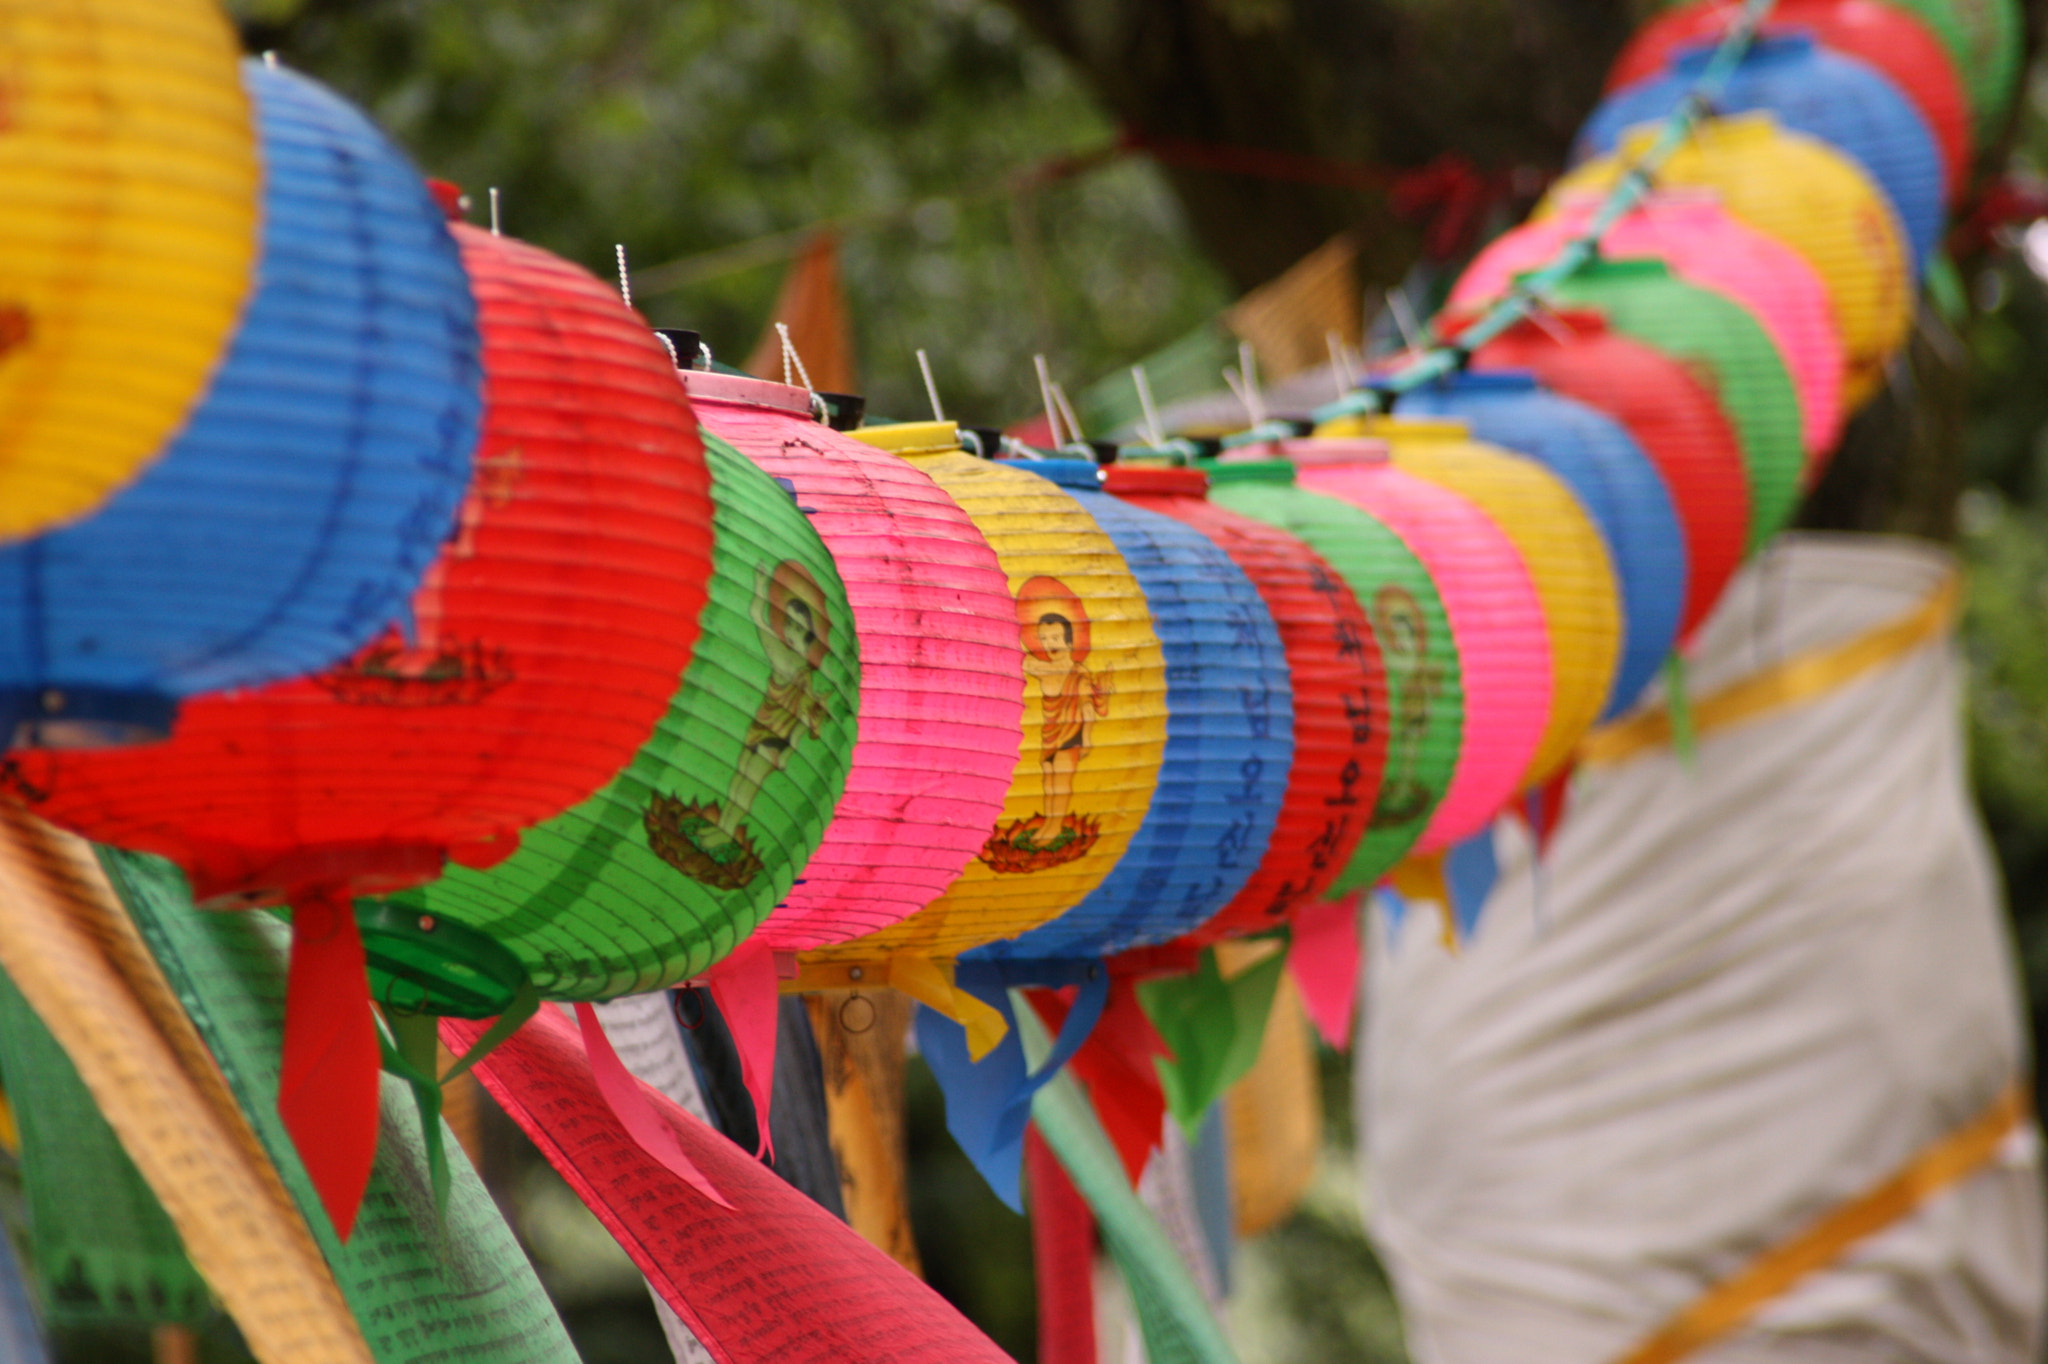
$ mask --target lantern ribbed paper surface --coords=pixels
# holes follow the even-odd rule
[[[458,531],[413,598],[411,635],[394,630],[335,668],[303,680],[186,703],[168,744],[72,754],[16,753],[16,789],[44,816],[103,842],[159,853],[184,866],[200,900],[241,894],[272,903],[280,891],[323,882],[370,893],[434,876],[451,846],[474,859],[510,853],[520,829],[583,800],[623,766],[663,714],[696,635],[709,572],[710,506],[701,443],[662,345],[597,279],[536,247],[458,226],[484,332],[485,432]]]
[[[5,112],[0,117],[0,543],[84,513],[156,456],[199,398],[232,333],[248,292],[257,249],[259,175],[253,117],[236,70],[236,37],[213,0],[0,0],[7,63]]]
[[[1206,495],[1207,476],[1198,471],[1121,465],[1105,470],[1105,488],[1114,496],[1193,527],[1215,542],[1251,580],[1279,632],[1292,698],[1292,767],[1265,855],[1235,898],[1191,935],[1197,944],[1276,926],[1296,905],[1319,898],[1349,863],[1378,793],[1386,761],[1387,678],[1365,609],[1342,577],[1300,537],[1211,501]]]
[[[1939,244],[1945,204],[1943,160],[1928,122],[1899,89],[1868,64],[1820,47],[1804,33],[1759,35],[1714,100],[1724,113],[1769,112],[1784,128],[1820,139],[1854,159],[1884,191],[1910,243],[1910,260],[1915,269],[1923,268]],[[1664,119],[1689,97],[1712,57],[1714,44],[1681,49],[1666,73],[1608,96],[1580,131],[1575,150],[1580,158],[1612,151],[1624,130]]]
[[[912,464],[820,425],[808,415],[810,395],[801,389],[709,372],[684,371],[702,421],[774,477],[787,480],[839,567],[859,635],[862,691],[858,736],[846,785],[825,836],[786,901],[759,931],[770,946],[788,949],[839,943],[898,922],[938,898],[977,853],[997,823],[1022,741],[1025,671],[1009,584],[988,540],[956,502]]]
[[[361,114],[305,78],[250,62],[244,69],[259,110],[265,171],[262,284],[207,396],[165,457],[89,519],[0,550],[0,742],[72,744],[165,733],[179,697],[304,675],[337,661],[397,619],[447,536],[468,480],[482,394],[474,304],[455,244],[419,176]]]
[[[1623,426],[1588,406],[1543,389],[1528,371],[1467,372],[1402,395],[1399,410],[1403,415],[1449,417],[1466,423],[1476,438],[1536,460],[1564,480],[1597,525],[1611,559],[1623,609],[1621,647],[1614,680],[1601,712],[1603,719],[1625,710],[1655,675],[1674,647],[1686,593],[1687,570],[1684,539],[1674,503],[1659,471]]]
[[[1913,104],[1926,121],[1941,150],[1946,194],[1952,204],[1965,187],[1972,156],[1970,112],[1958,68],[1926,23],[1888,0],[1775,0],[1766,31],[1802,30],[1829,49],[1866,63],[1889,79]],[[1607,89],[1612,92],[1657,76],[1679,48],[1702,41],[1719,41],[1740,12],[1742,0],[1698,0],[1661,14],[1638,30],[1609,72]]]
[[[1015,601],[1010,635],[1029,656],[1022,748],[1012,761],[1001,816],[960,878],[933,904],[894,928],[804,956],[804,980],[821,987],[850,983],[846,973],[903,954],[946,961],[973,947],[1022,934],[1083,901],[1121,860],[1152,802],[1167,738],[1166,663],[1145,595],[1125,558],[1073,493],[1016,465],[975,459],[959,452],[949,424],[917,424],[864,431],[861,437],[887,446],[940,483],[983,531],[1002,565]]]
[[[1332,822],[1345,831],[1353,820],[1365,821],[1365,834],[1328,889],[1333,895],[1375,882],[1403,857],[1420,836],[1450,784],[1459,759],[1464,701],[1458,654],[1443,601],[1422,562],[1391,529],[1354,504],[1300,488],[1294,465],[1283,458],[1259,458],[1303,445],[1313,450],[1325,442],[1282,441],[1234,450],[1223,461],[1207,464],[1215,503],[1294,533],[1327,561],[1365,609],[1373,631],[1367,657],[1376,657],[1383,672],[1386,700],[1376,713],[1387,737],[1384,771],[1340,769],[1338,793],[1329,799]]]
[[[1804,463],[1798,399],[1789,374],[1768,334],[1740,304],[1678,280],[1661,260],[1640,258],[1594,262],[1556,287],[1556,298],[1567,306],[1586,306],[1600,311],[1617,330],[1658,349],[1715,381],[1714,394],[1740,436],[1749,482],[1750,523],[1746,542],[1751,551],[1788,522],[1797,503]]]
[[[714,569],[694,655],[659,727],[617,778],[582,804],[525,832],[518,853],[487,871],[452,866],[439,880],[399,898],[398,903],[479,929],[513,950],[544,996],[591,999],[657,989],[697,974],[728,954],[785,895],[823,834],[850,765],[860,693],[857,645],[845,591],[830,555],[789,493],[715,435],[705,441],[715,507]]]
[[[413,598],[410,632],[393,631],[317,677],[187,703],[167,743],[129,750],[19,753],[5,773],[13,793],[49,819],[98,840],[166,855],[184,867],[197,897],[218,904],[291,902],[294,927],[279,1109],[334,1222],[346,1235],[369,1174],[377,1133],[378,1039],[366,989],[364,947],[347,897],[402,889],[435,876],[448,858],[484,866],[513,852],[521,829],[586,799],[629,761],[665,712],[696,638],[710,567],[711,510],[701,440],[664,346],[602,283],[565,261],[514,240],[457,227],[482,325],[486,387],[485,431],[457,532]],[[483,939],[398,914],[417,980],[466,983],[510,955]]]
[[[1904,343],[1911,321],[1914,293],[1905,242],[1894,214],[1875,183],[1855,162],[1822,141],[1782,130],[1768,115],[1755,114],[1703,122],[1663,167],[1658,184],[1713,189],[1732,215],[1797,251],[1821,278],[1850,364],[1843,395],[1851,412],[1877,390],[1886,364]],[[1627,165],[1648,149],[1654,135],[1642,130],[1623,137],[1620,153],[1587,162],[1557,182],[1535,216],[1575,195],[1606,193]]]
[[[1016,939],[976,949],[972,957],[1035,960],[1091,958],[1170,940],[1200,925],[1234,899],[1264,854],[1285,792],[1293,748],[1293,720],[1285,657],[1275,625],[1251,581],[1212,540],[1172,518],[1130,506],[1102,491],[1097,468],[1089,461],[1053,459],[1019,464],[1073,493],[1119,550],[1143,589],[1166,658],[1167,743],[1151,805],[1119,864],[1091,894],[1053,921]],[[1048,731],[1042,751],[1058,764],[1057,735]]]
[[[1481,508],[1511,539],[1537,591],[1549,642],[1553,684],[1544,734],[1521,785],[1536,787],[1562,769],[1609,699],[1619,653],[1621,622],[1619,592],[1611,562],[1594,521],[1565,483],[1540,463],[1476,441],[1462,421],[1379,416],[1366,419],[1364,435],[1386,441],[1395,466],[1462,495]]]
[[[1286,449],[1304,487],[1354,503],[1391,528],[1423,563],[1441,596],[1457,651],[1464,701],[1460,758],[1450,786],[1415,847],[1422,852],[1439,851],[1484,828],[1522,786],[1550,722],[1555,675],[1542,602],[1514,540],[1477,504],[1463,495],[1378,459],[1360,458],[1363,451],[1385,451],[1383,442],[1354,439],[1291,443]],[[1363,419],[1346,419],[1353,430]],[[1331,435],[1348,434],[1340,425]]]
[[[1613,224],[1601,241],[1601,253],[1613,259],[1650,258],[1662,260],[1682,281],[1719,294],[1745,307],[1771,338],[1799,393],[1807,479],[1810,483],[1838,440],[1843,420],[1842,387],[1848,361],[1821,280],[1798,253],[1726,213],[1709,191],[1666,191],[1648,196],[1637,208]],[[1516,274],[1542,267],[1590,224],[1599,204],[1589,196],[1563,203],[1553,216],[1518,226],[1496,239],[1467,267],[1447,301],[1450,309],[1473,309],[1506,292]]]
[[[1606,413],[1626,428],[1661,472],[1683,529],[1688,571],[1685,604],[1680,620],[1681,641],[1705,618],[1740,562],[1749,520],[1747,478],[1736,433],[1710,391],[1685,366],[1653,349],[1609,329],[1599,313],[1577,310],[1548,314],[1542,323],[1523,322],[1478,350],[1471,361],[1474,370],[1528,370],[1548,388]]]

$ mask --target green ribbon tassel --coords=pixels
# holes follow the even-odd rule
[[[1189,1270],[1160,1225],[1134,1192],[1117,1152],[1072,1073],[1062,1069],[1032,1100],[1032,1119],[1095,1216],[1103,1242],[1127,1283],[1150,1364],[1238,1364],[1238,1358]],[[1013,1002],[1022,1041],[1034,1067],[1051,1051],[1052,1039],[1035,1012],[1013,991]]]
[[[1204,949],[1198,969],[1190,975],[1143,981],[1136,986],[1139,1002],[1174,1056],[1156,1061],[1170,1112],[1192,1141],[1210,1107],[1255,1063],[1285,964],[1285,951],[1273,953],[1225,980],[1214,947]]]
[[[1697,758],[1696,734],[1690,702],[1687,669],[1682,655],[1674,652],[1667,658],[1664,669],[1667,711],[1670,717],[1673,750],[1687,767],[1693,767]]]
[[[10,979],[0,974],[0,1068],[20,1132],[22,1176],[33,1260],[39,1271],[45,1318],[52,1325],[66,1327],[200,1325],[212,1314],[211,1291],[188,1259],[178,1232],[103,1117],[67,1055]]]

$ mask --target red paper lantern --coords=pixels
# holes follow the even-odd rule
[[[1208,501],[1207,475],[1198,470],[1114,465],[1105,471],[1105,490],[1135,505],[1169,516],[1206,534],[1249,577],[1277,625],[1293,688],[1294,760],[1274,828],[1259,866],[1233,900],[1186,939],[1195,945],[1280,924],[1295,906],[1319,898],[1348,863],[1367,825],[1384,773],[1389,708],[1386,676],[1368,616],[1342,578],[1298,536]]]
[[[534,246],[456,226],[478,307],[486,378],[484,432],[456,534],[413,599],[411,634],[389,633],[335,668],[310,678],[187,703],[166,743],[130,749],[17,753],[8,768],[12,793],[44,817],[94,839],[167,856],[187,872],[197,899],[215,908],[291,903],[295,926],[280,1108],[338,1229],[350,1225],[375,1146],[378,1055],[352,898],[415,885],[436,876],[448,859],[483,864],[516,849],[519,830],[591,795],[630,758],[665,711],[692,650],[710,568],[710,485],[693,413],[660,340],[594,276]]]
[[[1777,0],[1765,26],[1766,32],[1807,31],[1824,46],[1869,64],[1891,80],[1926,119],[1943,157],[1946,198],[1954,205],[1965,188],[1972,158],[1970,114],[1960,75],[1946,48],[1927,25],[1900,6],[1880,0]],[[1606,84],[1609,93],[1661,73],[1677,49],[1721,38],[1742,10],[1741,0],[1699,0],[1661,13],[1639,30],[1617,59]]]
[[[1682,639],[1704,619],[1742,560],[1749,518],[1747,473],[1736,433],[1710,390],[1675,360],[1609,329],[1599,313],[1576,311],[1546,313],[1540,322],[1523,322],[1479,349],[1471,359],[1474,368],[1532,370],[1546,387],[1607,413],[1628,429],[1664,475],[1684,530],[1690,573],[1680,631]]]

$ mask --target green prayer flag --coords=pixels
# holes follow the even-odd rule
[[[1285,952],[1272,953],[1226,980],[1221,973],[1214,947],[1204,949],[1198,969],[1193,974],[1142,981],[1135,987],[1142,1007],[1173,1055],[1156,1061],[1168,1107],[1191,1141],[1210,1107],[1255,1064],[1285,963]]]
[[[276,1111],[289,929],[267,914],[199,913],[176,869],[159,859],[103,848],[99,855],[116,889],[208,1046],[313,1232],[378,1364],[579,1364],[575,1349],[525,1256],[487,1191],[444,1127],[449,1181],[445,1218],[436,1213],[432,1174],[416,1104],[407,1084],[387,1074],[383,1082],[378,1154],[354,1233],[344,1246],[336,1235]]]
[[[21,1137],[21,1168],[33,1260],[37,1267],[45,1317],[54,1327],[196,1325],[211,1315],[211,1293],[186,1255],[180,1235],[99,1110],[68,1056],[9,978],[0,973],[0,1069]]]

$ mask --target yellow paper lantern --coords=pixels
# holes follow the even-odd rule
[[[166,444],[204,392],[252,286],[258,236],[259,170],[252,114],[240,77],[235,36],[212,0],[0,0],[0,246],[0,542],[85,514],[139,472]]]
[[[1659,185],[1713,189],[1730,215],[1795,250],[1822,279],[1849,362],[1843,400],[1854,409],[1878,390],[1886,364],[1905,342],[1912,321],[1913,291],[1905,241],[1897,216],[1876,183],[1850,159],[1819,140],[1786,131],[1767,114],[1754,114],[1703,122],[1658,174]],[[1625,168],[1648,149],[1656,130],[1647,128],[1624,137],[1619,153],[1590,160],[1556,183],[1535,214],[1541,219],[1576,194],[1603,193],[1614,185]]]
[[[1554,682],[1552,708],[1524,784],[1535,786],[1559,771],[1601,712],[1618,666],[1622,624],[1618,580],[1597,524],[1563,481],[1537,462],[1473,439],[1464,423],[1439,419],[1366,417],[1359,420],[1359,434],[1386,440],[1395,466],[1460,494],[1480,506],[1516,544],[1535,585],[1551,640]]]
[[[1023,468],[975,458],[960,451],[954,422],[927,422],[868,428],[851,434],[900,455],[928,475],[965,510],[993,547],[1019,605],[1020,636],[1029,651],[1023,747],[1000,821],[975,859],[939,899],[898,925],[850,942],[801,954],[804,988],[836,988],[886,981],[882,969],[902,958],[942,964],[981,944],[1013,938],[1056,917],[1085,898],[1115,866],[1150,806],[1165,746],[1167,704],[1164,658],[1142,590],[1118,550],[1074,495]],[[1078,763],[1047,755],[1046,744],[1061,724],[1048,722],[1047,707],[1070,693],[1086,701],[1087,732]],[[1045,658],[1039,622],[1048,612],[1073,621],[1072,658]],[[888,979],[916,993],[899,973]]]

